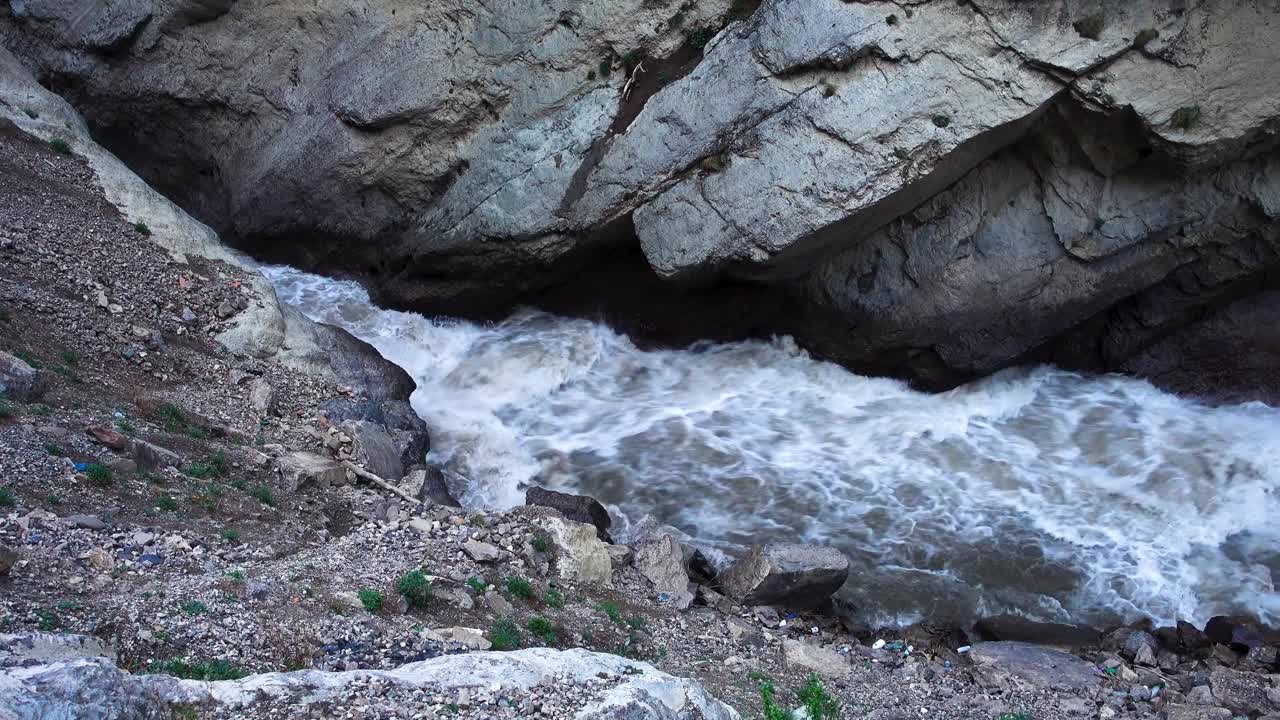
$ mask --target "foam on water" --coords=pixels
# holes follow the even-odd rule
[[[920,394],[895,381],[862,377],[809,357],[788,339],[700,345],[685,350],[643,351],[603,325],[525,310],[491,327],[376,309],[360,286],[276,267],[265,269],[283,299],[317,320],[342,326],[406,369],[419,383],[412,402],[434,432],[431,458],[469,480],[464,503],[492,507],[516,506],[528,481],[598,497],[625,523],[649,513],[716,551],[732,553],[755,541],[802,540],[837,544],[853,558],[855,572],[844,593],[870,621],[903,622],[929,615],[964,617],[1012,610],[1034,618],[1100,622],[1149,615],[1161,622],[1184,619],[1200,622],[1222,612],[1249,612],[1272,624],[1280,620],[1280,599],[1272,580],[1280,571],[1280,496],[1280,411],[1259,403],[1213,408],[1164,393],[1141,381],[1118,377],[1088,377],[1046,368],[1009,371],[941,395]]]

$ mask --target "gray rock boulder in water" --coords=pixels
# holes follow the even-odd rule
[[[563,493],[532,486],[527,489],[525,501],[526,505],[549,507],[558,511],[567,519],[595,526],[599,538],[607,542],[611,541],[609,531],[612,521],[606,508],[596,500],[588,496]]]
[[[779,543],[753,547],[750,553],[720,575],[719,582],[725,593],[736,601],[749,605],[777,605],[793,608],[812,608],[820,605],[842,586],[848,577],[849,561],[838,549],[823,546]]]
[[[290,716],[307,716],[309,706],[349,699],[353,684],[375,678],[386,684],[383,701],[394,704],[396,691],[410,696],[423,690],[456,694],[460,689],[500,685],[506,694],[519,695],[543,683],[545,689],[594,681],[600,673],[611,673],[623,679],[577,710],[577,718],[626,718],[630,720],[678,720],[695,716],[711,720],[739,720],[739,714],[708,694],[698,683],[668,675],[647,664],[611,655],[580,650],[558,651],[541,648],[510,652],[481,652],[444,656],[385,671],[367,670],[343,672],[302,671],[253,675],[240,680],[212,682],[182,680],[162,675],[134,675],[119,669],[107,657],[93,657],[74,646],[41,664],[31,664],[30,652],[12,636],[0,636],[0,705],[16,720],[53,717],[96,718],[168,717],[176,708],[198,706],[233,716],[251,714],[265,707]]]

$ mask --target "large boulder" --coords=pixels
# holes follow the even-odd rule
[[[341,464],[327,457],[303,451],[294,451],[283,455],[277,459],[279,473],[287,489],[291,492],[313,485],[323,489],[335,484],[342,484],[346,482],[346,470]]]
[[[19,720],[50,717],[101,718],[170,717],[175,709],[195,707],[214,714],[230,716],[332,716],[373,678],[387,688],[381,697],[367,702],[373,714],[385,714],[403,703],[420,701],[424,693],[452,698],[469,688],[501,686],[505,696],[521,700],[535,692],[554,693],[557,687],[596,685],[602,672],[621,679],[571,709],[575,718],[627,718],[631,720],[676,720],[695,716],[711,720],[739,720],[739,714],[714,698],[697,682],[668,675],[648,664],[616,656],[577,649],[565,651],[540,648],[509,652],[478,652],[442,656],[388,670],[328,672],[310,670],[252,675],[243,679],[212,682],[179,679],[165,675],[132,674],[116,667],[110,658],[98,656],[67,639],[60,642],[67,650],[60,652],[57,644],[43,643],[43,662],[34,662],[21,636],[0,636],[0,707]],[[475,638],[464,628],[468,642]]]
[[[1101,682],[1101,676],[1091,663],[1064,652],[1033,644],[1013,641],[976,643],[972,646],[969,655],[974,664],[976,676],[986,684],[993,686],[1020,685],[1048,689],[1082,690],[1097,687]]]
[[[26,403],[38,400],[45,393],[46,384],[40,372],[29,365],[24,361],[8,353],[0,351],[0,398]]]
[[[613,568],[608,545],[598,537],[598,528],[592,525],[551,516],[540,516],[533,519],[533,524],[545,532],[554,549],[554,568],[561,578],[613,588],[612,572]]]
[[[374,474],[385,479],[399,479],[405,474],[399,449],[384,426],[367,421],[348,421],[339,427],[353,439],[353,459]]]
[[[720,586],[728,596],[739,602],[749,605],[777,605],[801,609],[818,607],[844,584],[848,576],[849,560],[838,550],[830,547],[800,544],[776,543],[752,548],[748,555],[738,561],[719,576]]]
[[[1213,670],[1209,676],[1209,683],[1215,701],[1220,705],[1240,714],[1252,717],[1280,711],[1280,703],[1273,702],[1269,693],[1271,685],[1267,675],[1239,671],[1220,667]]]
[[[1018,616],[1006,614],[979,619],[974,625],[974,631],[982,641],[1014,641],[1073,648],[1096,644],[1102,638],[1102,632],[1089,626],[1037,622]]]
[[[461,507],[461,503],[453,496],[447,483],[444,472],[440,467],[430,466],[425,469],[412,472],[402,479],[399,486],[401,490],[429,505],[440,505],[448,507]]]
[[[547,507],[555,509],[568,519],[580,523],[592,524],[596,529],[598,537],[606,542],[611,542],[609,531],[612,521],[606,508],[596,500],[588,496],[563,493],[534,486],[527,488],[525,501],[526,505]]]

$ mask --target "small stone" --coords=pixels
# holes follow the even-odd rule
[[[1143,666],[1152,667],[1157,666],[1157,658],[1151,647],[1147,645],[1142,645],[1138,650],[1134,658],[1135,664]]]
[[[8,575],[18,559],[18,555],[17,551],[4,545],[0,545],[0,576]]]
[[[497,615],[501,617],[510,617],[514,612],[514,607],[500,595],[495,591],[489,591],[484,596],[487,606]]]
[[[77,514],[66,518],[67,522],[76,527],[93,530],[101,530],[106,528],[106,523],[98,517],[94,515]]]
[[[807,672],[814,672],[830,678],[841,678],[847,676],[851,670],[848,658],[833,650],[802,641],[792,640],[784,640],[783,645],[783,662],[788,668],[797,669]]]
[[[230,301],[224,300],[216,307],[215,312],[216,316],[221,319],[227,319],[236,313],[236,308]]]
[[[463,551],[473,560],[477,562],[495,562],[501,557],[501,553],[500,549],[490,544],[477,541],[469,538],[463,545]]]
[[[128,447],[129,441],[127,437],[120,433],[104,426],[90,426],[86,428],[86,432],[101,444],[111,449],[121,451]]]
[[[107,463],[114,473],[121,474],[131,474],[137,471],[139,465],[129,458],[114,458]]]
[[[114,560],[109,552],[102,548],[94,548],[85,553],[84,558],[89,566],[102,572],[109,572],[113,570],[115,566]]]

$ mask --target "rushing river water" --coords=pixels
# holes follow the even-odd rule
[[[598,497],[624,525],[648,513],[688,534],[698,545],[732,554],[746,544],[772,540],[826,542],[847,551],[855,568],[845,591],[871,623],[910,622],[927,615],[961,619],[1008,610],[1044,620],[1186,619],[1200,622],[1217,613],[1249,612],[1272,624],[1280,620],[1280,600],[1272,580],[1280,574],[1280,410],[1257,403],[1214,408],[1158,391],[1145,382],[1119,377],[1088,377],[1046,368],[1008,371],[944,394],[921,394],[896,381],[868,378],[811,358],[786,339],[703,345],[683,350],[642,350],[601,324],[525,310],[491,327],[378,309],[359,286],[276,266],[265,270],[282,298],[314,319],[344,327],[408,371],[419,383],[412,403],[432,427],[432,459],[469,480],[464,504],[500,508],[521,504],[527,482]]]

